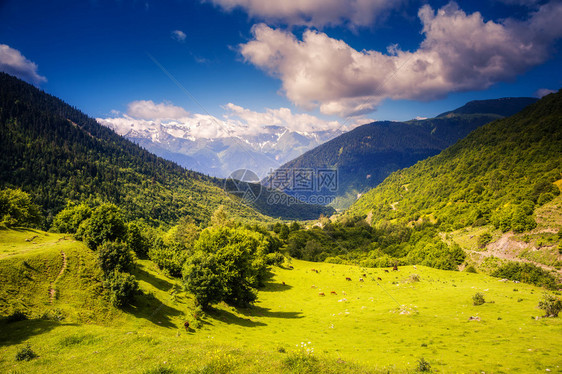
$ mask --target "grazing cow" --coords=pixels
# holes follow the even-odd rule
[[[379,281],[382,281],[382,278],[381,277],[377,277],[378,282]]]
[[[316,273],[319,273],[319,270],[315,270]]]
[[[346,281],[351,281],[352,279],[350,277],[346,277]]]
[[[335,291],[331,291],[331,295],[337,295],[337,293]]]
[[[417,269],[416,265],[414,265],[413,268],[416,269]]]
[[[319,296],[325,296],[325,293],[323,292],[319,292]]]
[[[344,295],[347,295],[345,291],[342,291],[343,296]]]
[[[314,285],[312,285],[311,288],[313,288],[313,289],[317,287]]]
[[[285,282],[283,280],[282,285],[286,286],[285,285]]]
[[[360,283],[361,282],[364,282],[363,278],[359,278]]]
[[[398,271],[398,269],[397,265],[394,265],[393,269],[391,270],[395,271]]]
[[[366,274],[362,274],[363,277],[366,277]]]
[[[385,269],[384,272],[389,273],[389,270]]]
[[[184,322],[184,326],[186,330],[186,331],[190,331],[189,330],[190,325],[188,321],[186,321]]]
[[[318,272],[314,269],[311,269],[311,272]]]

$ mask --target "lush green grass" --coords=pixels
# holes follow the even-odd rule
[[[34,256],[41,252],[45,252],[51,250],[55,246],[60,249],[75,247],[74,241],[67,235],[63,235],[48,233],[39,230],[27,229],[10,229],[0,228],[0,259],[6,259],[13,256],[20,257],[30,253]]]
[[[135,273],[145,295],[137,297],[136,305],[123,312],[111,308],[101,294],[91,291],[99,283],[94,276],[85,280],[80,277],[78,262],[93,269],[93,254],[79,242],[74,242],[74,249],[67,249],[68,268],[58,282],[62,288],[59,297],[50,305],[48,295],[49,279],[56,278],[62,264],[60,249],[54,244],[61,236],[48,234],[44,244],[52,244],[53,250],[28,250],[23,254],[0,260],[0,276],[11,274],[10,288],[24,291],[20,297],[35,318],[44,310],[60,308],[66,319],[36,319],[11,323],[0,322],[0,372],[122,372],[141,373],[166,368],[182,372],[334,372],[412,372],[419,358],[424,357],[436,372],[532,372],[561,372],[562,322],[561,318],[533,319],[543,313],[536,306],[544,290],[532,286],[501,281],[481,274],[442,271],[424,267],[401,267],[397,272],[294,260],[291,269],[274,269],[254,308],[237,310],[221,304],[203,318],[201,328],[186,331],[182,324],[187,320],[195,327],[192,297],[181,292],[175,280],[165,277],[148,261],[140,261]],[[38,285],[26,281],[16,282],[18,273],[10,270],[18,258],[31,264],[42,275],[32,274]],[[39,357],[28,362],[15,360],[15,353],[28,342]],[[1,231],[0,254],[10,245],[5,235],[12,235],[13,240],[27,237],[30,232]],[[487,303],[474,307],[471,297],[477,292],[483,293]],[[1,298],[11,304],[16,295],[6,292],[3,282]],[[301,342],[314,349],[314,359],[302,352]],[[481,321],[468,321],[471,316],[479,316]],[[35,297],[27,288],[40,291]],[[8,314],[9,308],[3,308],[2,315]],[[413,274],[419,275],[419,281],[414,280]]]

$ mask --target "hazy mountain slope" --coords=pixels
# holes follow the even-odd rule
[[[0,147],[2,154],[0,161],[0,188],[20,188],[29,193],[44,210],[47,217],[51,217],[63,208],[68,200],[72,201],[91,200],[112,202],[123,208],[128,218],[144,218],[172,222],[185,215],[189,215],[199,222],[207,221],[215,209],[222,204],[234,215],[241,218],[260,219],[266,218],[250,206],[240,203],[239,199],[222,190],[224,182],[183,168],[174,163],[161,159],[129,141],[58,99],[41,91],[34,87],[6,74],[0,73]],[[295,214],[309,218],[316,218],[315,207],[312,214],[308,214],[307,206],[301,206]],[[268,206],[270,212],[276,216],[291,218],[275,212],[275,206]],[[286,213],[288,208],[282,207]]]
[[[442,229],[458,228],[470,225],[480,225],[492,222],[504,230],[523,230],[532,226],[532,222],[528,225],[533,209],[551,200],[560,191],[552,183],[562,178],[562,92],[549,95],[515,115],[508,118],[492,122],[476,130],[465,138],[436,156],[418,163],[410,168],[395,172],[377,187],[367,193],[350,208],[349,214],[372,215],[373,220],[379,219],[409,221],[425,217],[441,223]]]
[[[283,165],[278,169],[309,168],[337,168],[339,180],[338,188],[335,194],[337,198],[333,205],[338,208],[346,208],[362,193],[377,185],[394,171],[414,164],[418,161],[437,154],[442,150],[486,123],[501,118],[504,113],[513,114],[537,99],[529,98],[507,98],[503,99],[471,102],[456,111],[449,112],[432,119],[403,122],[376,122],[361,126],[322,145]]]

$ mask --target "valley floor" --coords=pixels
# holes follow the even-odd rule
[[[80,243],[58,234],[0,231],[0,268],[2,315],[8,315],[13,305],[27,307],[32,319],[15,322],[0,321],[0,372],[67,373],[109,373],[190,372],[194,373],[333,372],[413,372],[423,357],[435,372],[498,373],[562,372],[562,318],[537,318],[543,312],[536,307],[545,290],[529,285],[506,282],[481,274],[445,271],[422,267],[400,267],[398,271],[292,260],[290,266],[274,269],[255,306],[247,309],[235,309],[221,303],[198,322],[193,317],[193,299],[182,291],[178,281],[164,276],[151,261],[139,261],[135,273],[143,292],[134,306],[122,311],[115,310],[103,300],[82,300],[84,296],[95,294],[95,286],[84,284],[84,268],[91,260],[89,250]],[[39,357],[28,362],[15,360],[16,353],[28,342]],[[31,286],[10,269],[23,269],[26,262],[32,269],[25,276],[35,279],[36,287],[32,293],[23,288]],[[473,306],[472,297],[477,291],[484,295],[486,304]],[[59,292],[51,304],[49,288],[58,276],[55,287]],[[40,235],[34,240],[35,250],[22,242],[34,235]],[[61,273],[63,262],[62,250],[66,255],[66,269]],[[186,331],[184,321],[190,321],[190,328]]]

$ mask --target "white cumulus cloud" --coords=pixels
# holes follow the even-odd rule
[[[181,107],[166,103],[155,104],[152,100],[141,100],[137,101],[134,101],[129,104],[127,114],[132,117],[139,119],[152,120],[180,119],[189,116],[188,112]]]
[[[187,36],[183,31],[179,30],[175,30],[171,32],[171,34],[172,38],[180,42],[184,42],[185,41]]]
[[[549,94],[555,93],[558,91],[550,89],[543,88],[538,90],[537,90],[535,94],[536,97],[541,98]]]
[[[319,31],[306,30],[300,41],[290,32],[272,28],[264,24],[255,25],[252,31],[254,39],[240,46],[240,52],[246,60],[273,76],[281,80],[284,93],[294,104],[308,109],[319,108],[322,113],[343,116],[363,114],[373,111],[380,102],[386,98],[399,99],[430,100],[443,97],[452,92],[486,89],[496,82],[510,80],[526,70],[543,62],[548,58],[552,42],[562,36],[562,3],[554,2],[541,6],[524,21],[508,19],[501,22],[485,21],[479,12],[467,14],[452,2],[435,12],[429,5],[423,6],[417,13],[423,25],[424,39],[416,51],[401,51],[397,46],[391,46],[384,52],[372,50],[357,51],[343,41],[334,39]]]
[[[121,135],[125,135],[133,131],[139,133],[153,133],[159,129],[175,137],[197,139],[201,138],[205,139],[256,136],[268,132],[272,126],[285,128],[291,131],[303,133],[311,133],[341,129],[343,125],[337,121],[329,121],[309,114],[293,113],[289,108],[267,109],[263,112],[253,111],[231,103],[224,106],[225,112],[222,119],[217,117],[206,114],[189,113],[184,109],[169,103],[161,103],[157,104],[150,100],[142,100],[129,103],[127,113],[112,112],[113,117],[97,119],[101,124],[111,128]],[[346,124],[344,130],[348,130],[358,125],[372,121],[362,117]]]
[[[235,8],[241,8],[253,17],[276,23],[295,25],[303,25],[320,27],[328,25],[336,25],[345,24],[352,27],[372,25],[379,17],[389,10],[400,6],[405,0],[207,0],[229,11]]]
[[[338,129],[342,126],[338,121],[328,121],[312,115],[303,113],[294,113],[288,108],[271,109],[267,108],[265,112],[256,112],[231,103],[229,103],[224,107],[227,111],[225,118],[233,122],[240,128],[245,128],[248,133],[260,133],[262,129],[271,126],[278,126],[286,128],[291,131],[311,133],[321,131],[326,131]]]
[[[38,68],[36,64],[30,61],[22,55],[20,51],[16,50],[5,44],[0,44],[0,71],[4,72],[17,77],[30,83],[39,84],[47,81],[47,79],[37,73]]]

